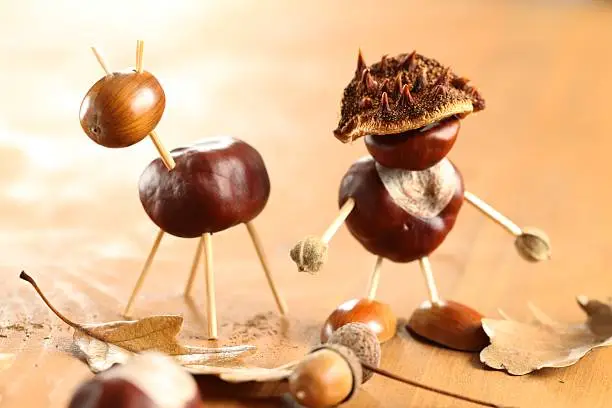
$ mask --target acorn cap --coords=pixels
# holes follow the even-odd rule
[[[515,242],[515,246],[519,254],[526,260],[532,262],[536,262],[549,260],[551,257],[551,248],[550,241],[545,232],[535,228],[524,228],[522,234],[516,237]]]
[[[338,344],[350,348],[355,354],[359,360],[371,366],[379,367],[381,358],[381,349],[380,344],[376,335],[365,323],[349,323],[336,330],[328,339],[328,344]],[[361,383],[368,381],[374,374],[372,371],[362,368],[363,374]]]
[[[327,344],[322,344],[313,348],[310,352],[311,353],[324,349],[334,351],[347,361],[351,371],[353,379],[353,385],[351,391],[342,402],[343,403],[351,399],[357,391],[363,377],[363,372],[361,362],[355,353],[349,348],[339,344],[333,344],[325,343]]]
[[[475,88],[468,85],[469,80],[458,76],[437,61],[414,52],[409,54],[401,54],[395,57],[385,57],[379,62],[367,67],[360,52],[357,71],[344,91],[341,110],[341,118],[334,134],[339,140],[345,143],[366,135],[381,135],[401,133],[421,128],[452,116],[462,117],[485,108],[485,101]]]
[[[308,236],[301,240],[291,249],[290,254],[291,259],[296,263],[300,272],[307,272],[314,275],[320,271],[327,260],[328,249],[328,245],[322,241],[318,236]]]

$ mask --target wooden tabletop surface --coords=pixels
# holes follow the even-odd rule
[[[516,319],[528,319],[527,302],[532,301],[556,319],[572,322],[585,318],[574,301],[577,294],[600,298],[612,295],[612,222],[610,177],[612,68],[612,9],[604,4],[575,1],[492,2],[486,1],[315,1],[303,2],[243,1],[225,2],[168,2],[156,7],[145,1],[59,2],[51,8],[45,1],[1,2],[0,11],[0,352],[17,354],[13,365],[0,373],[0,407],[65,407],[76,385],[93,375],[71,352],[71,329],[55,318],[18,274],[23,269],[33,276],[57,307],[78,322],[100,322],[118,319],[157,232],[139,203],[136,186],[141,171],[156,154],[149,140],[126,149],[106,149],[92,143],[80,129],[77,112],[84,93],[103,73],[87,47],[98,44],[113,69],[133,65],[136,39],[145,39],[144,66],[158,77],[166,89],[167,107],[157,132],[169,148],[214,135],[227,134],[244,139],[261,151],[273,182],[270,202],[256,221],[278,283],[289,304],[290,318],[284,322],[276,317],[274,304],[246,230],[240,226],[214,236],[221,344],[243,340],[259,348],[246,362],[269,367],[297,358],[316,342],[321,323],[336,306],[350,298],[364,296],[374,256],[365,252],[343,227],[332,242],[329,262],[318,277],[298,273],[287,252],[304,235],[321,233],[336,213],[337,184],[351,163],[366,153],[362,141],[345,146],[333,138],[342,90],[352,75],[359,46],[369,63],[384,55],[416,50],[444,62],[472,80],[487,99],[487,110],[466,119],[451,157],[463,173],[467,187],[522,225],[535,225],[547,231],[553,243],[553,259],[547,263],[532,265],[517,257],[510,235],[472,209],[465,207],[447,241],[430,257],[442,296],[465,303],[494,318],[500,308]],[[454,352],[419,342],[403,331],[383,346],[383,367],[424,383],[501,404],[522,407],[606,407],[612,398],[612,349],[598,349],[570,368],[545,370],[518,378],[483,368],[476,354]],[[185,315],[183,342],[206,345],[204,274],[198,275],[192,305],[181,297],[197,240],[165,238],[134,311],[137,316],[176,312]],[[376,377],[346,407],[467,407],[471,405]],[[385,264],[378,294],[404,320],[426,298],[426,290],[416,264]],[[253,402],[211,401],[207,406],[258,406]],[[279,405],[271,400],[260,406]]]

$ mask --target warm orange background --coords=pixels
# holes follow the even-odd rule
[[[75,385],[90,375],[85,365],[67,353],[70,331],[50,314],[28,286],[16,278],[22,268],[35,277],[57,306],[78,321],[117,320],[157,231],[142,210],[135,187],[141,171],[156,154],[149,140],[122,151],[105,149],[92,143],[80,129],[77,115],[82,96],[103,73],[87,47],[98,44],[112,69],[133,65],[136,39],[145,39],[144,63],[164,84],[168,105],[157,131],[169,148],[215,134],[231,134],[256,146],[266,159],[274,189],[268,206],[256,222],[291,311],[290,348],[277,338],[259,341],[260,364],[273,365],[299,356],[315,341],[319,324],[343,300],[363,295],[373,260],[343,229],[332,242],[329,264],[318,278],[297,273],[286,253],[302,235],[322,232],[335,213],[338,182],[350,164],[366,152],[362,142],[342,146],[330,133],[337,123],[341,93],[353,72],[359,46],[369,62],[383,55],[416,50],[437,58],[473,80],[487,99],[488,109],[465,120],[452,157],[463,173],[468,188],[521,224],[541,226],[553,241],[553,261],[539,265],[527,264],[516,255],[509,235],[469,207],[463,211],[453,233],[431,259],[442,294],[495,316],[498,307],[517,319],[528,319],[527,302],[531,300],[559,320],[576,321],[584,317],[573,300],[578,293],[600,298],[612,295],[610,151],[612,81],[612,10],[603,3],[551,1],[384,1],[217,1],[152,2],[148,1],[0,1],[0,307],[0,351],[20,354],[12,368],[0,374],[0,407],[64,407]],[[518,378],[482,369],[475,356],[443,350],[419,343],[404,334],[384,346],[383,366],[422,382],[508,405],[524,407],[604,407],[612,397],[612,350],[596,350],[574,366]],[[242,227],[214,236],[220,323],[238,322],[275,309],[254,252]],[[163,243],[150,277],[136,305],[137,314],[186,313],[186,338],[204,338],[205,328],[180,298],[196,242],[170,238]],[[349,406],[468,407],[452,400],[375,377]],[[417,266],[385,264],[378,296],[406,319],[427,294]],[[195,304],[204,311],[202,275],[196,283]],[[14,330],[15,324],[42,323],[43,329]],[[220,334],[227,336],[231,325],[224,325]]]

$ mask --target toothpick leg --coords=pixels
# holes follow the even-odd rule
[[[419,260],[419,265],[425,279],[427,287],[429,294],[429,298],[432,304],[439,304],[440,300],[436,284],[434,279],[432,270],[430,262],[428,257],[424,257]]]
[[[208,338],[213,340],[218,338],[217,329],[217,316],[216,309],[215,288],[215,284],[213,266],[212,237],[210,233],[203,234],[205,258],[205,276],[206,282],[207,304],[208,330]]]
[[[338,215],[323,234],[320,240],[327,245],[331,239],[337,232],[351,212],[354,208],[355,204],[355,200],[352,198],[348,198],[341,208]]]
[[[200,261],[203,250],[204,236],[200,236],[192,264],[191,271],[185,288],[184,295],[185,297],[189,297],[190,295],[195,278]]]
[[[164,231],[160,229],[158,232],[150,252],[146,260],[140,275],[136,283],[123,314],[125,316],[129,316],[133,303],[140,290],[149,271],[164,234]]]
[[[280,314],[284,316],[287,314],[288,309],[284,300],[276,286],[273,278],[271,270],[258,233],[252,221],[245,224],[265,274],[269,286],[273,295]]]
[[[370,278],[368,292],[368,300],[375,300],[376,294],[378,288],[380,277],[380,272],[383,258],[379,256],[376,261],[375,265],[372,271]]]
[[[465,200],[471,204],[481,212],[489,218],[497,223],[504,228],[509,232],[515,236],[520,236],[523,232],[519,226],[479,198],[475,195],[465,190],[464,195]]]

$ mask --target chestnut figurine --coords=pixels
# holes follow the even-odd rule
[[[217,338],[217,325],[211,235],[240,224],[246,225],[262,265],[280,313],[286,314],[286,306],[275,285],[259,238],[252,222],[264,209],[270,193],[270,182],[264,162],[257,150],[243,141],[230,137],[212,137],[189,146],[173,149],[171,154],[176,164],[172,171],[167,171],[160,158],[153,160],[142,173],[139,183],[140,200],[146,213],[160,229],[148,259],[129,300],[124,314],[128,315],[134,300],[141,287],[164,233],[184,238],[200,238],[185,293],[189,295],[203,249],[205,254],[208,324],[208,336],[212,339]]]
[[[381,343],[394,335],[395,326],[389,331],[390,321],[396,322],[390,308],[375,299],[383,259],[400,263],[418,261],[429,291],[429,301],[416,311],[408,326],[419,335],[447,347],[464,350],[478,350],[486,345],[480,321],[481,315],[465,305],[440,299],[434,280],[429,257],[442,243],[453,227],[463,202],[467,201],[515,236],[515,246],[523,258],[535,262],[550,258],[550,245],[545,234],[537,230],[521,228],[465,189],[460,171],[446,156],[454,144],[460,129],[460,120],[472,113],[484,109],[485,103],[479,92],[468,84],[470,80],[456,75],[437,61],[414,52],[387,58],[368,67],[360,51],[355,74],[343,93],[341,119],[333,135],[345,144],[363,136],[370,155],[362,158],[351,166],[341,181],[338,200],[340,213],[320,238],[310,236],[298,242],[290,254],[300,270],[315,273],[321,269],[327,257],[329,241],[345,221],[351,233],[364,248],[377,257],[366,299],[356,299],[346,302],[330,315],[322,330],[322,338],[329,336],[334,329],[351,322],[363,322],[376,332]]]
[[[149,72],[143,70],[142,62],[144,42],[138,40],[136,56],[136,68],[115,72],[111,72],[95,47],[91,47],[95,55],[106,74],[89,89],[82,102],[79,115],[81,127],[88,136],[96,143],[109,148],[120,148],[130,146],[149,136],[158,150],[167,168],[171,170],[174,166],[172,158],[162,144],[154,130],[161,119],[165,108],[165,94],[159,81]]]
[[[197,385],[193,377],[185,370],[174,362],[172,358],[156,352],[148,352],[134,356],[124,365],[115,366],[79,386],[72,397],[68,408],[204,408]]]

